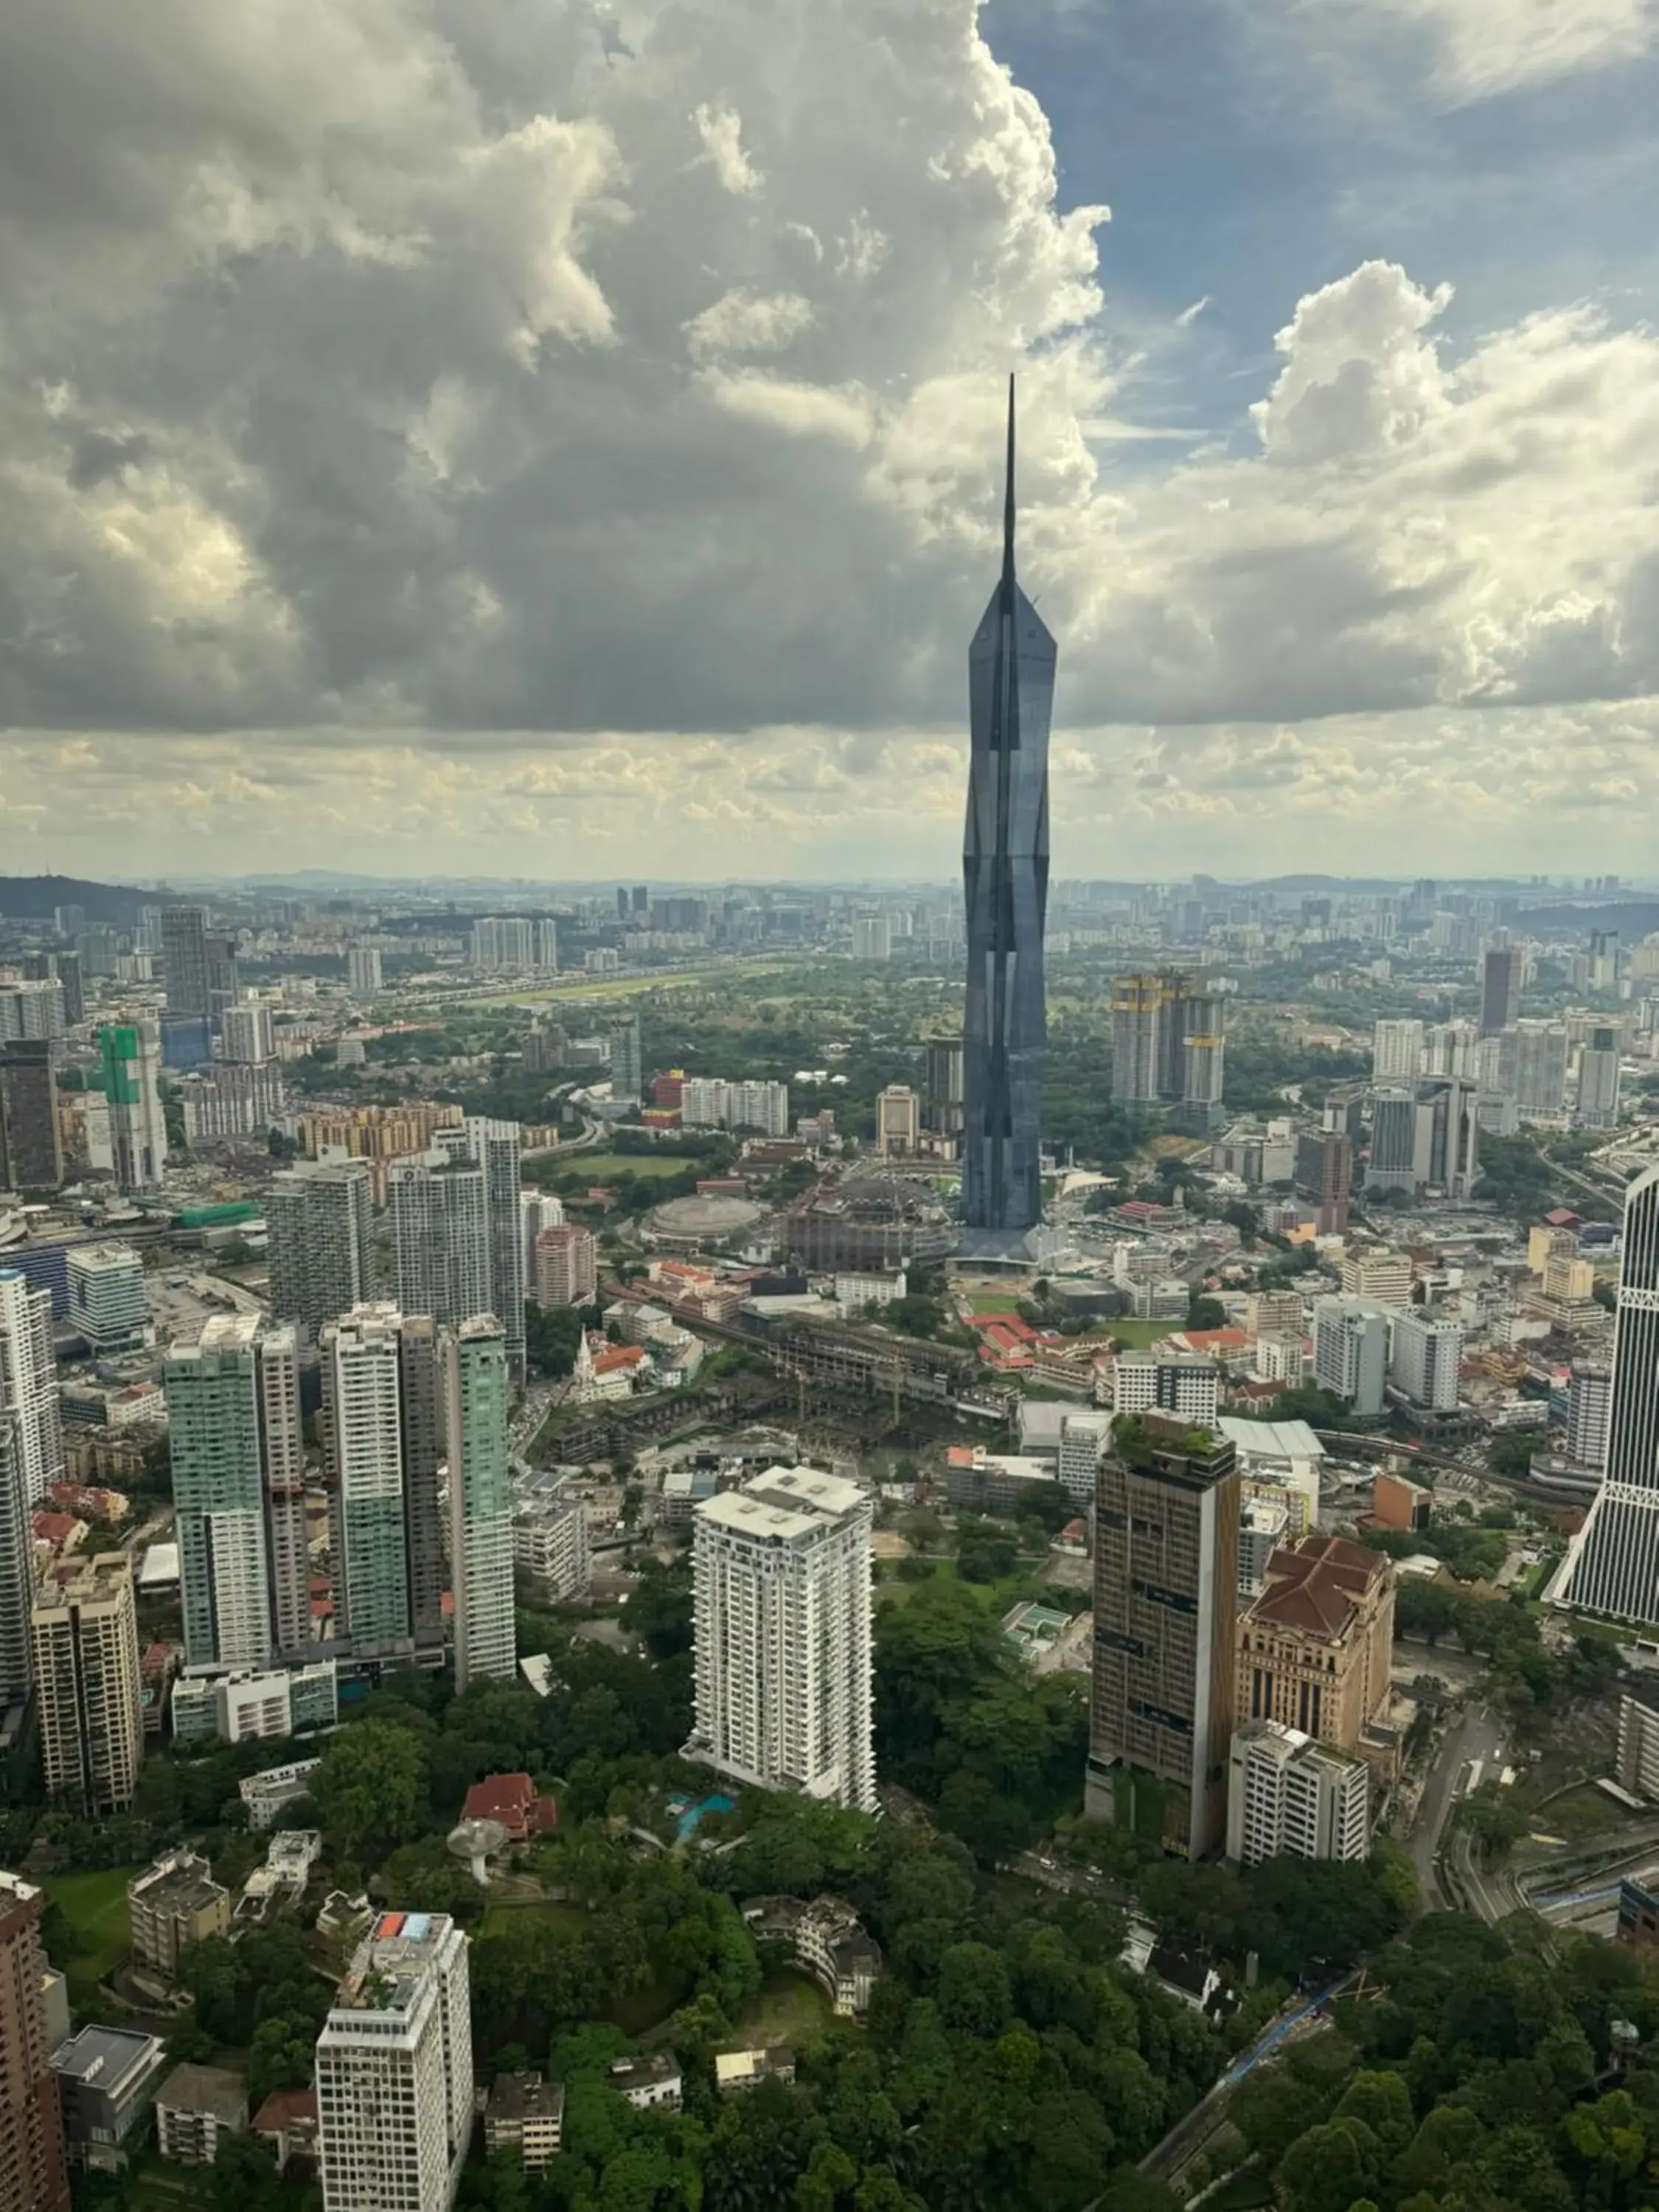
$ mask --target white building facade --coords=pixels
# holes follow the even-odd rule
[[[1243,1864],[1285,1855],[1313,1859],[1362,1860],[1370,1851],[1370,1771],[1364,1763],[1274,1721],[1255,1721],[1245,1724],[1234,1734],[1230,1760],[1226,1856]]]
[[[876,1810],[871,1624],[872,1498],[855,1484],[807,1467],[776,1468],[701,1504],[695,1514],[695,1721],[685,1755],[741,1784],[799,1792],[866,1811]]]

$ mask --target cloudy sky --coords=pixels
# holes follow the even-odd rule
[[[1054,762],[1056,866],[1063,875],[1551,871],[1654,876],[1659,744],[1659,0],[8,0],[0,45],[0,870],[149,875],[306,866],[548,877],[948,876],[960,843],[966,646],[994,575],[1001,379],[1022,375],[1023,575],[1061,644]]]

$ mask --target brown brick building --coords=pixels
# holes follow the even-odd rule
[[[8,2212],[68,2212],[70,2199],[58,2079],[52,2069],[43,1984],[46,1963],[38,1936],[44,1898],[36,1887],[9,1874],[0,1873],[0,2204]]]
[[[1315,1534],[1271,1557],[1263,1589],[1237,1622],[1237,1714],[1238,1721],[1271,1719],[1354,1754],[1386,1765],[1393,1759],[1392,1738],[1381,1725],[1388,1708],[1395,1607],[1395,1571],[1387,1558],[1347,1539]]]

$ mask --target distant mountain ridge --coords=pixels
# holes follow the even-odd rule
[[[0,918],[51,921],[57,907],[76,905],[82,908],[88,921],[119,927],[135,926],[143,906],[156,902],[157,894],[133,887],[52,875],[27,877],[0,876]]]

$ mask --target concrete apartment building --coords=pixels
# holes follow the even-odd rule
[[[1455,1413],[1459,1405],[1464,1332],[1461,1322],[1419,1311],[1396,1313],[1389,1326],[1389,1379],[1390,1386],[1414,1408],[1435,1413]]]
[[[1118,1413],[1139,1414],[1155,1411],[1207,1427],[1217,1419],[1220,1372],[1213,1362],[1205,1358],[1128,1351],[1119,1352],[1115,1366],[1114,1408]]]
[[[315,2045],[319,2143],[325,2212],[448,2212],[466,2155],[474,2118],[467,1939],[447,1914],[383,1912],[356,1951]]]
[[[67,1255],[68,1318],[97,1357],[142,1347],[149,1340],[150,1332],[143,1269],[139,1254],[130,1244],[111,1242],[75,1248]]]
[[[132,1963],[165,1982],[172,1982],[180,1953],[191,1944],[229,1933],[233,1911],[228,1891],[213,1880],[209,1861],[185,1848],[166,1855],[127,1884]]]
[[[441,1643],[443,1636],[442,1599],[446,1572],[438,1468],[442,1452],[439,1333],[426,1315],[405,1315],[391,1304],[361,1305],[323,1330],[320,1342],[325,1431],[336,1493],[334,1525],[337,1629],[359,1653]]]
[[[597,1287],[597,1242],[591,1232],[576,1225],[560,1224],[542,1229],[536,1237],[534,1287],[538,1304],[545,1310],[585,1304],[593,1300]]]
[[[1341,1537],[1312,1534],[1270,1559],[1265,1586],[1237,1622],[1237,1717],[1240,1723],[1270,1720],[1352,1754],[1387,1764],[1389,1741],[1374,1733],[1389,1707],[1395,1606],[1395,1574],[1387,1557]]]
[[[166,2064],[165,2046],[158,2036],[122,2027],[88,2025],[55,2051],[52,2061],[62,2099],[67,2157],[71,2168],[112,2173],[125,2170],[132,2154],[142,2150],[159,2081]]]
[[[46,1901],[41,1890],[12,1874],[0,1871],[0,2203],[9,2212],[68,2212],[70,2195],[58,2082],[51,2063],[52,2047],[44,1995],[46,1965],[38,1928]]]
[[[308,1164],[276,1174],[265,1194],[271,1313],[276,1319],[300,1322],[313,1334],[371,1295],[373,1284],[371,1231],[374,1195],[373,1170],[365,1159]]]
[[[1322,1297],[1314,1302],[1315,1381],[1342,1399],[1361,1417],[1375,1416],[1382,1411],[1386,1386],[1389,1310],[1377,1303],[1345,1297]]]
[[[47,1793],[92,1818],[124,1811],[131,1804],[143,1755],[142,1683],[131,1559],[120,1553],[73,1559],[50,1568],[36,1595],[30,1618],[33,1665],[37,1689],[42,1755]]]
[[[157,2143],[161,2156],[170,2162],[190,2165],[213,2164],[224,2136],[246,2130],[249,2119],[245,2081],[240,2075],[216,2066],[183,2063],[176,2065],[158,2090],[155,2100]]]
[[[1165,1844],[1196,1860],[1219,1846],[1224,1829],[1229,1749],[1233,1726],[1235,1626],[1241,1486],[1232,1445],[1216,1433],[1151,1413],[1132,1421],[1119,1420],[1097,1480],[1094,1586],[1095,1638],[1085,1809],[1093,1817],[1120,1818],[1145,1777],[1162,1791]]]
[[[876,1809],[871,1629],[871,1496],[855,1484],[809,1467],[777,1467],[698,1505],[694,1516],[695,1720],[684,1754],[737,1783],[823,1797],[866,1812]]]
[[[1234,1735],[1230,1763],[1226,1856],[1243,1864],[1291,1854],[1310,1859],[1360,1860],[1369,1855],[1370,1771],[1364,1762],[1274,1721],[1245,1723]]]
[[[507,1437],[509,1358],[505,1332],[492,1316],[478,1316],[446,1334],[443,1350],[449,1479],[450,1558],[453,1583],[455,1669],[458,1693],[481,1679],[513,1680],[516,1668],[512,1499]]]

